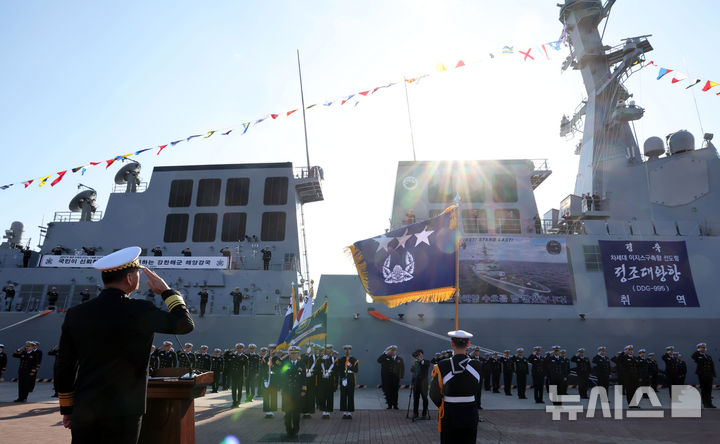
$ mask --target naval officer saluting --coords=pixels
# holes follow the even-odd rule
[[[477,427],[479,420],[476,404],[476,396],[480,395],[481,388],[480,381],[481,364],[466,355],[467,348],[473,335],[462,330],[448,332],[454,355],[450,358],[442,360],[435,365],[433,369],[430,396],[434,404],[439,407],[439,415],[438,428],[440,432],[441,444],[453,444],[476,443]]]
[[[96,298],[68,310],[62,327],[57,388],[64,427],[71,429],[73,444],[92,443],[136,443],[140,432],[142,416],[145,412],[149,355],[155,332],[170,334],[186,334],[193,330],[194,325],[181,294],[171,288],[155,273],[141,266],[138,260],[141,251],[140,247],[129,247],[103,257],[92,265],[101,272],[105,288]],[[132,299],[128,296],[138,289],[141,270],[146,275],[150,290],[161,295],[170,312],[163,311],[144,299]],[[112,354],[98,353],[101,349],[113,350]]]

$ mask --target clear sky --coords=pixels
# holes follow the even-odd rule
[[[300,106],[295,49],[301,50],[306,104],[321,102],[435,70],[436,64],[483,59],[507,45],[527,49],[557,39],[562,29],[555,0],[337,1],[130,1],[120,2],[72,1],[7,1],[0,3],[0,142],[2,184],[24,181],[200,133],[257,119],[269,113],[282,113]],[[418,160],[547,158],[554,174],[536,191],[541,215],[573,191],[578,158],[572,152],[579,139],[567,140],[558,137],[560,116],[572,113],[585,93],[578,71],[560,72],[561,57],[529,63],[514,55],[433,76],[408,87]],[[357,106],[318,108],[307,111],[311,162],[325,168],[324,202],[307,205],[306,215],[311,274],[317,280],[321,273],[354,273],[351,261],[343,252],[344,245],[381,233],[389,223],[397,161],[412,159],[404,90],[396,86],[364,100]],[[716,3],[711,1],[618,0],[605,32],[605,43],[615,45],[624,37],[648,34],[655,49],[647,58],[693,76],[720,81],[720,64],[714,56],[718,40]],[[297,167],[306,164],[301,119],[298,114],[254,126],[245,134],[181,144],[159,156],[147,153],[138,157],[147,180],[154,165],[292,161]],[[670,84],[669,77],[656,82],[657,68],[633,75],[627,85],[647,114],[636,125],[639,140],[684,128],[694,132],[698,146],[702,137],[693,99],[694,93],[705,132],[719,132],[720,86],[707,93]],[[17,185],[0,193],[0,229],[7,229],[13,220],[22,221],[34,247],[38,239],[38,225],[51,220],[55,211],[65,211],[80,181],[99,190],[99,207],[103,209],[118,167],[90,169],[82,178],[68,176],[54,188]]]

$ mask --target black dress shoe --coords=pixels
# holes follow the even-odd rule
[[[394,410],[399,410],[398,406],[396,405],[394,406],[393,407]]]

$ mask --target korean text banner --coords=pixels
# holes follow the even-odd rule
[[[689,264],[685,241],[607,241],[599,240],[608,302],[609,307],[698,307],[699,305]]]
[[[572,305],[573,301],[565,239],[561,237],[556,238],[509,236],[480,236],[478,237],[463,237],[460,248],[460,281],[461,303],[537,304],[552,305]]]
[[[383,302],[391,308],[410,301],[429,302],[438,302],[448,299],[454,294],[456,285],[457,217],[458,212],[457,207],[451,207],[436,217],[399,228],[377,237],[356,242],[350,247],[357,270],[366,291],[376,302]]]
[[[225,269],[229,267],[229,258],[222,256],[198,257],[171,256],[155,257],[140,256],[139,259],[141,265],[154,269]],[[43,255],[39,263],[39,267],[64,268],[91,268],[95,261],[99,260],[103,256],[65,255]]]
[[[298,346],[304,345],[312,341],[320,341],[325,339],[327,334],[327,322],[328,304],[326,300],[311,316],[301,323],[290,332],[282,343],[277,346],[275,350],[281,350],[293,345]]]

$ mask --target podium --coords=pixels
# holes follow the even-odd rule
[[[213,372],[200,373],[191,378],[180,380],[180,376],[187,374],[190,369],[175,368],[157,369],[148,383],[146,413],[143,418],[139,441],[140,444],[195,444],[194,399],[205,395],[206,386],[212,384],[213,378]]]

